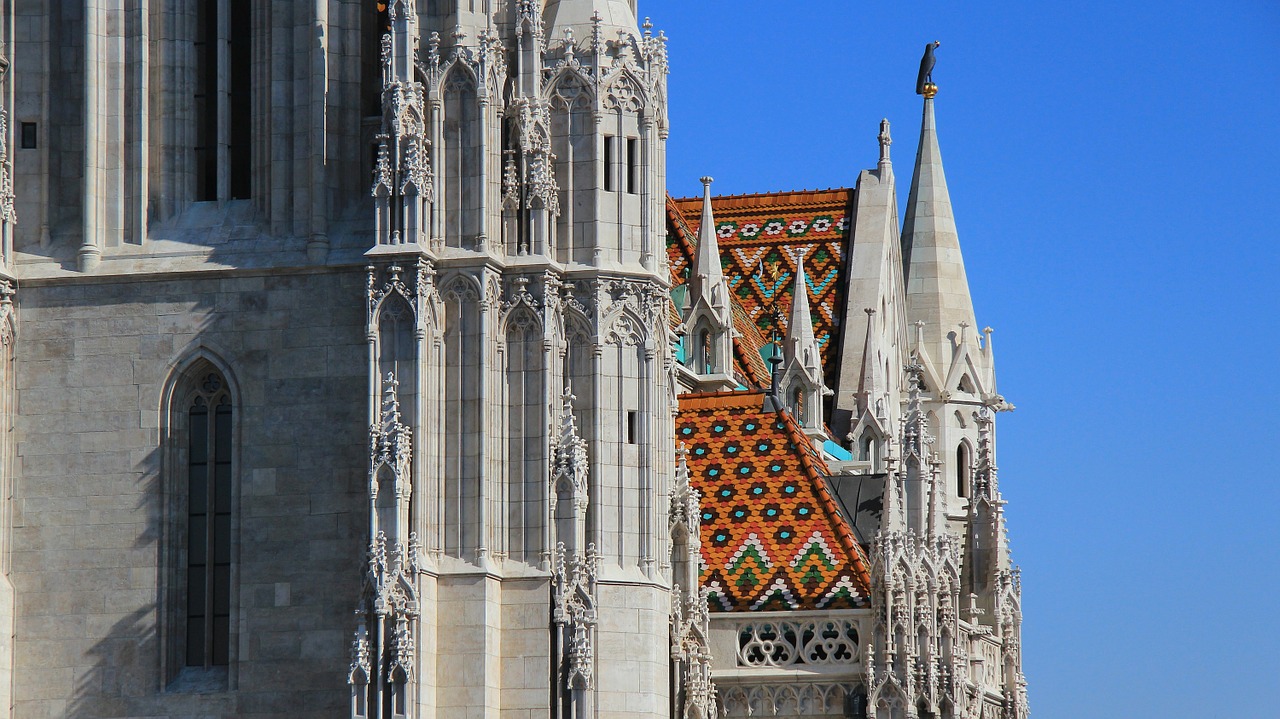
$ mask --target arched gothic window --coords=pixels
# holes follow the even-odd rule
[[[874,461],[875,438],[871,430],[868,428],[862,434],[859,445],[859,461]]]
[[[212,687],[228,687],[231,679],[228,669],[235,661],[234,617],[238,481],[236,477],[238,451],[235,394],[224,373],[206,359],[201,359],[179,374],[168,394],[166,453],[166,516],[164,550],[167,579],[163,584],[165,653],[164,674],[171,690],[205,691]]]
[[[714,351],[711,339],[711,334],[709,330],[703,329],[699,335],[699,351],[703,374],[713,374],[716,370]]]
[[[479,110],[475,82],[464,70],[455,69],[444,82],[444,146],[442,150],[443,184],[437,191],[442,195],[445,217],[444,232],[447,246],[473,249],[476,238],[481,228],[478,220],[481,203],[479,179],[481,167],[481,138],[477,128]]]
[[[188,511],[186,531],[187,557],[186,561],[185,666],[208,669],[229,664],[231,575],[232,453],[232,404],[225,382],[217,372],[208,372],[188,400]]]
[[[956,492],[958,497],[965,498],[969,497],[970,475],[971,468],[970,464],[969,449],[967,444],[963,442],[958,445],[956,452]]]

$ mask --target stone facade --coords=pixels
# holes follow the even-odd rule
[[[771,246],[770,307],[751,305],[714,217],[779,205],[775,199],[714,198],[672,199],[666,195],[666,39],[637,16],[634,0],[488,0],[484,2],[180,0],[172,3],[36,3],[0,2],[0,639],[0,715],[16,717],[587,717],[713,719],[730,716],[1025,718],[1018,575],[1008,560],[990,414],[1011,408],[996,392],[990,333],[977,334],[928,96],[905,226],[900,233],[887,122],[880,130],[881,163],[836,199],[844,217],[792,222],[786,233],[834,233],[812,254]],[[717,529],[729,514],[769,510],[717,496],[705,448],[680,441],[697,412],[700,432],[735,414],[772,423],[756,459],[781,479],[759,491],[799,492],[809,544],[757,601],[720,558],[734,554]]]

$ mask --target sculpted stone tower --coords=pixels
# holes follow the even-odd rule
[[[872,547],[875,642],[867,651],[870,715],[878,719],[996,716],[1023,719],[1027,714],[1026,683],[1021,671],[1019,574],[1011,565],[996,477],[992,413],[1013,409],[996,391],[990,328],[980,343],[973,334],[974,314],[937,139],[934,115],[935,85],[926,83],[921,136],[902,235],[907,320],[915,327],[906,369],[906,401],[896,440],[889,445],[882,524]]]
[[[631,4],[614,0],[507,1],[417,4],[394,0],[387,5],[382,50],[383,94],[374,183],[378,222],[368,250],[367,331],[369,350],[369,556],[351,667],[352,717],[547,716],[572,717],[669,717],[671,581],[669,494],[675,468],[671,353],[666,320],[668,272],[664,244],[666,65],[664,38],[639,29]]]

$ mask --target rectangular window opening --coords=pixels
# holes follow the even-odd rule
[[[604,168],[604,191],[609,192],[614,192],[614,149],[615,137],[606,135],[604,139],[604,156],[603,160]]]
[[[627,411],[627,440],[629,444],[638,444],[639,440],[638,436],[639,428],[639,417],[637,411]]]
[[[229,0],[228,74],[227,91],[229,195],[231,199],[248,199],[251,195],[252,105],[251,88],[251,51],[252,33],[250,0]]]
[[[638,139],[632,138],[627,138],[627,192],[630,194],[637,194],[639,190],[639,143]]]
[[[194,198],[198,201],[217,200],[217,144],[218,116],[215,95],[218,82],[218,75],[216,46],[218,19],[216,0],[197,0],[196,7],[197,22],[194,46],[195,79],[193,101],[193,116],[195,120],[195,141],[194,148],[196,193]]]
[[[20,147],[23,149],[38,149],[38,130],[37,123],[33,122],[22,122],[20,126]]]
[[[225,398],[211,409],[205,398],[199,398],[189,410],[188,472],[186,564],[187,575],[185,665],[199,669],[228,666],[230,657],[231,577],[232,449],[232,407]]]

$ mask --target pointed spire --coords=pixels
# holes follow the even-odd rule
[[[698,242],[691,268],[690,286],[691,304],[696,304],[697,300],[704,299],[710,307],[718,311],[726,310],[727,287],[723,274],[713,213],[710,188],[713,178],[705,176],[700,179],[704,187],[703,203]]]
[[[831,392],[824,385],[820,347],[814,335],[809,300],[808,285],[802,255],[797,260],[797,272],[794,280],[792,301],[785,345],[786,367],[783,380],[786,387],[785,400],[806,434],[817,439],[825,439],[825,419],[823,405],[823,397]]]
[[[702,214],[698,241],[686,283],[688,308],[683,331],[689,343],[686,347],[687,364],[697,377],[700,391],[730,391],[739,385],[733,374],[733,318],[728,285],[723,274],[712,206],[710,187],[713,178],[703,176],[704,193]]]
[[[802,256],[797,261],[797,273],[794,280],[793,297],[787,331],[786,350],[789,363],[799,362],[815,381],[821,383],[821,371],[820,352],[813,330],[807,281]]]
[[[962,324],[976,326],[973,309],[936,131],[933,98],[925,97],[921,135],[902,233],[903,256],[906,284],[908,320],[923,322],[924,348],[935,363],[945,366],[952,360],[954,342],[960,342]]]

